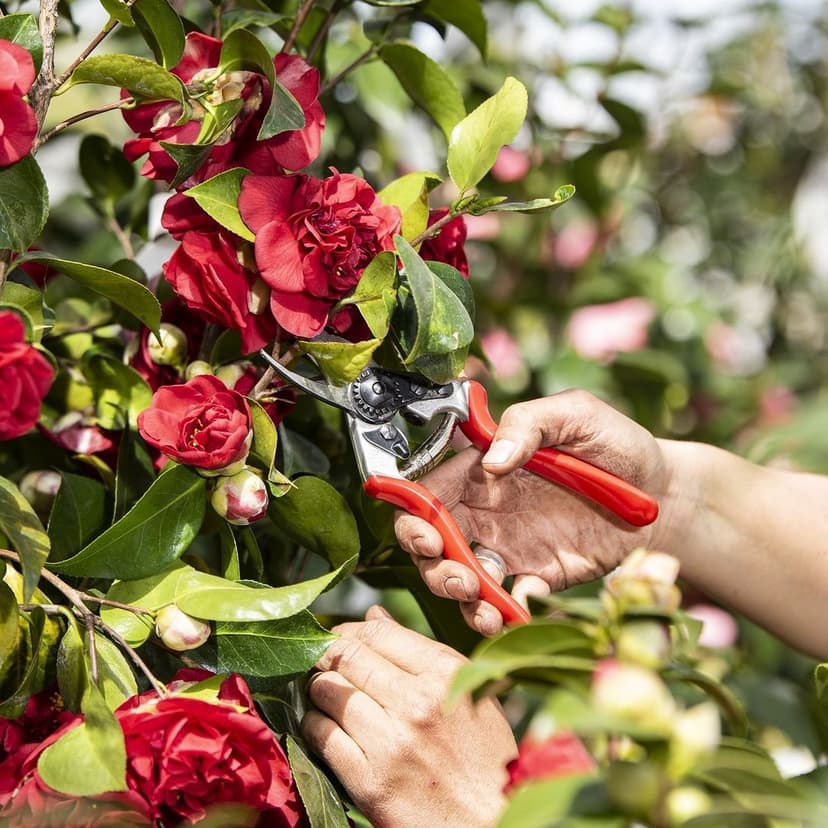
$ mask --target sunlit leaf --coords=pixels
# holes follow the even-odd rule
[[[0,476],[0,530],[8,539],[12,547],[20,556],[24,585],[24,600],[28,601],[35,589],[40,577],[40,572],[50,551],[50,540],[36,513],[15,484]]]
[[[294,738],[288,734],[287,739],[287,753],[293,775],[312,828],[346,828],[350,824],[339,796],[333,784],[305,753]]]
[[[15,164],[0,169],[0,250],[25,251],[35,242],[44,228],[49,211],[49,204],[47,186],[42,171],[31,155],[27,155]]]
[[[241,218],[238,203],[242,181],[249,171],[239,168],[233,168],[209,179],[185,191],[184,194],[193,198],[204,211],[225,228],[248,241],[255,241],[255,237]]]

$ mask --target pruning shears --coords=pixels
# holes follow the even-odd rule
[[[261,356],[281,378],[315,398],[344,411],[355,456],[367,495],[390,503],[432,524],[438,531],[444,543],[444,557],[462,563],[474,571],[480,581],[480,597],[497,608],[506,623],[526,623],[531,619],[527,611],[482,567],[448,509],[416,479],[437,465],[448,449],[456,426],[480,450],[486,452],[498,428],[488,409],[486,390],[476,381],[461,379],[438,385],[417,374],[393,371],[370,365],[353,382],[339,386],[322,379],[313,379],[290,369],[262,349]],[[595,502],[635,527],[652,523],[658,515],[658,503],[631,484],[595,466],[551,447],[538,450],[523,467]],[[440,418],[427,438],[412,453],[406,435],[393,421],[398,414],[413,425],[423,425]]]

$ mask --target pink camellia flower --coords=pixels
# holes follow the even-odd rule
[[[559,731],[544,739],[538,739],[529,734],[523,737],[518,747],[519,755],[508,763],[507,770],[509,777],[506,787],[507,793],[513,788],[527,781],[553,778],[570,775],[592,773],[596,768],[596,763],[578,736],[568,731]]]
[[[205,95],[215,105],[241,99],[243,105],[233,124],[217,143],[194,179],[203,180],[237,165],[263,174],[278,170],[299,170],[318,156],[325,119],[324,112],[318,101],[319,72],[297,55],[279,54],[273,59],[277,79],[296,99],[305,114],[305,127],[286,132],[260,142],[257,136],[272,97],[269,83],[262,74],[248,71],[217,72],[223,41],[197,32],[190,32],[186,38],[186,45],[181,61],[171,70],[192,90]],[[197,139],[204,112],[195,104],[191,118],[180,125],[181,107],[177,102],[164,101],[144,104],[122,112],[126,122],[139,137],[125,142],[124,153],[131,161],[147,153],[148,157],[140,172],[145,177],[173,181],[177,165],[161,146],[161,142],[192,143]]]
[[[249,353],[259,349],[275,338],[278,328],[270,307],[270,288],[257,274],[242,264],[240,243],[235,243],[230,235],[223,232],[192,232],[184,233],[180,245],[163,267],[164,276],[185,304],[208,321],[237,330],[241,333],[243,352]]]
[[[23,435],[35,425],[40,415],[41,402],[51,385],[54,375],[52,364],[25,340],[26,330],[21,317],[11,310],[0,310],[0,388],[4,389],[0,405],[0,440],[9,440]]]
[[[38,127],[34,110],[21,98],[30,91],[35,78],[35,70],[31,54],[24,48],[9,41],[0,39],[0,168],[16,163],[31,151]]]
[[[438,234],[424,241],[419,251],[422,258],[427,261],[437,261],[451,265],[468,278],[469,274],[469,268],[464,246],[467,235],[465,219],[463,215],[458,215],[443,225]],[[448,214],[450,208],[441,208],[430,211],[428,223],[429,227]]]
[[[208,623],[185,613],[172,603],[158,610],[156,616],[155,633],[162,642],[170,649],[179,652],[190,650],[198,647],[205,643],[211,634],[211,627]]]
[[[528,155],[509,146],[505,146],[500,149],[491,171],[492,176],[499,181],[508,183],[521,180],[526,176],[531,166]]]
[[[328,325],[330,313],[337,301],[352,292],[366,267],[379,252],[393,249],[393,235],[399,230],[401,218],[398,208],[384,205],[367,182],[356,176],[334,172],[324,180],[302,174],[288,177],[249,175],[243,180],[239,206],[244,222],[256,234],[255,257],[261,276],[270,288],[270,308],[278,324],[287,332],[299,337],[314,337]]]
[[[138,430],[147,443],[178,462],[195,467],[204,473],[221,474],[233,474],[242,467],[247,457],[252,439],[252,423],[249,405],[242,395],[230,389],[217,377],[205,374],[197,376],[183,384],[160,387],[154,394],[150,406],[138,415]]]
[[[710,604],[695,604],[687,609],[687,614],[702,623],[702,629],[698,642],[701,646],[716,649],[722,649],[730,647],[736,643],[739,633],[738,624],[732,615],[720,607]]]
[[[612,360],[617,353],[638,350],[646,346],[648,339],[647,327],[655,317],[655,308],[649,300],[641,297],[632,297],[605,304],[587,306],[577,309],[570,318],[566,332],[568,340],[577,353],[584,358],[603,362]]]
[[[517,342],[504,328],[495,328],[481,335],[481,347],[486,358],[490,363],[496,377],[502,379],[509,379],[522,375],[526,370],[526,364]]]
[[[676,711],[675,702],[669,690],[656,672],[643,666],[618,661],[614,659],[603,659],[598,663],[592,677],[591,698],[593,706],[598,713],[646,725],[657,730],[670,731]]]
[[[218,514],[234,525],[249,525],[265,516],[269,502],[267,487],[262,478],[248,469],[244,469],[234,475],[221,478],[214,487],[211,497],[211,504]]]
[[[599,232],[598,225],[592,220],[583,220],[570,223],[564,226],[557,235],[554,242],[554,256],[558,264],[569,269],[575,269],[581,266],[589,257],[599,240]]]

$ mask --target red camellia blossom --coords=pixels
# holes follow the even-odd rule
[[[252,437],[252,424],[249,406],[244,397],[236,391],[227,388],[221,380],[211,375],[200,375],[183,384],[163,386],[154,393],[150,407],[141,412],[138,417],[139,432],[146,442],[174,460],[206,471],[218,472],[244,462],[248,453]]]
[[[197,32],[190,32],[186,38],[186,45],[181,61],[171,70],[192,90],[206,94],[207,100],[216,105],[234,100],[243,100],[242,108],[231,126],[216,144],[195,178],[202,181],[236,165],[260,172],[300,169],[315,159],[319,152],[325,119],[324,112],[318,101],[319,72],[297,55],[280,54],[273,60],[278,81],[292,93],[304,111],[305,125],[302,129],[285,132],[260,142],[256,139],[272,97],[269,83],[262,74],[248,71],[217,72],[223,41]],[[143,176],[173,181],[177,165],[161,146],[161,142],[191,143],[197,140],[204,112],[195,104],[191,119],[180,125],[181,107],[177,102],[166,101],[139,105],[122,113],[129,126],[139,137],[125,142],[124,153],[132,161],[145,154],[149,155],[141,171]]]
[[[469,268],[464,246],[467,236],[467,229],[464,216],[458,215],[441,227],[439,234],[424,241],[419,252],[423,259],[445,263],[451,265],[468,278],[469,274]],[[428,225],[429,227],[448,214],[449,208],[440,208],[430,211]]]
[[[303,175],[284,177],[249,175],[243,180],[239,206],[243,219],[256,236],[255,255],[260,274],[271,289],[270,304],[273,315],[283,330],[300,337],[314,337],[326,327],[335,302],[353,292],[365,268],[378,253],[393,248],[393,234],[399,231],[401,217],[398,208],[384,205],[367,182],[356,176],[334,172],[325,180]]]
[[[560,731],[543,740],[537,740],[530,735],[524,736],[519,745],[519,755],[508,764],[507,769],[509,776],[507,791],[520,784],[529,781],[569,775],[592,773],[596,768],[595,761],[575,734],[567,731]]]
[[[25,341],[25,329],[22,319],[14,311],[0,310],[0,388],[4,389],[0,405],[0,440],[9,440],[22,435],[35,425],[39,417],[41,402],[52,383],[54,371],[50,363],[33,347]]]
[[[9,41],[0,39],[0,167],[16,163],[31,151],[38,127],[34,111],[21,97],[30,91],[35,78],[35,70],[31,54],[25,49]]]
[[[241,332],[242,349],[245,354],[256,351],[274,339],[278,328],[270,309],[270,290],[263,280],[251,270],[243,266],[240,260],[243,251],[223,232],[185,232],[179,246],[163,268],[165,278],[184,302],[206,320]]]

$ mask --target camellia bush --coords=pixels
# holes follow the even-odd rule
[[[737,621],[719,608],[682,601],[676,561],[656,551],[638,550],[606,582],[536,603],[533,622],[483,642],[465,627],[456,605],[431,596],[394,540],[391,507],[366,497],[341,412],[284,384],[259,352],[288,366],[314,365],[333,386],[344,386],[371,363],[443,383],[470,372],[490,383],[495,406],[571,382],[607,391],[615,380],[630,381],[629,406],[650,428],[727,439],[741,426],[703,415],[727,388],[700,380],[709,357],[684,374],[680,350],[700,343],[643,347],[660,308],[629,276],[623,296],[588,272],[600,255],[620,271],[612,200],[596,185],[621,180],[646,144],[642,119],[629,107],[602,99],[620,130],[580,155],[545,152],[533,91],[536,68],[489,53],[489,17],[505,10],[473,0],[186,4],[155,0],[100,0],[105,22],[92,37],[83,34],[68,4],[43,0],[37,10],[0,8],[0,672],[0,824],[14,826],[367,825],[299,736],[306,678],[334,637],[329,628],[364,609],[364,591],[386,602],[404,621],[471,656],[454,681],[454,696],[501,693],[520,741],[501,826],[821,825],[828,822],[821,767],[790,779],[773,759],[769,713],[756,723],[734,635],[715,643],[705,631]],[[809,666],[811,713],[805,737],[777,722],[777,743],[823,750],[826,672]],[[544,368],[544,344],[562,312],[562,289],[570,291],[569,345]],[[554,234],[561,284],[545,290],[538,231]],[[603,8],[593,21],[623,36],[632,21]],[[607,332],[621,313],[620,335],[598,343],[587,335],[591,314]],[[50,201],[50,186],[69,170],[76,189],[63,202]],[[434,149],[426,164],[397,148],[405,136]],[[430,55],[428,38],[440,40],[444,61]],[[410,427],[411,442],[426,440],[427,428]],[[504,230],[486,242],[486,226]]]

